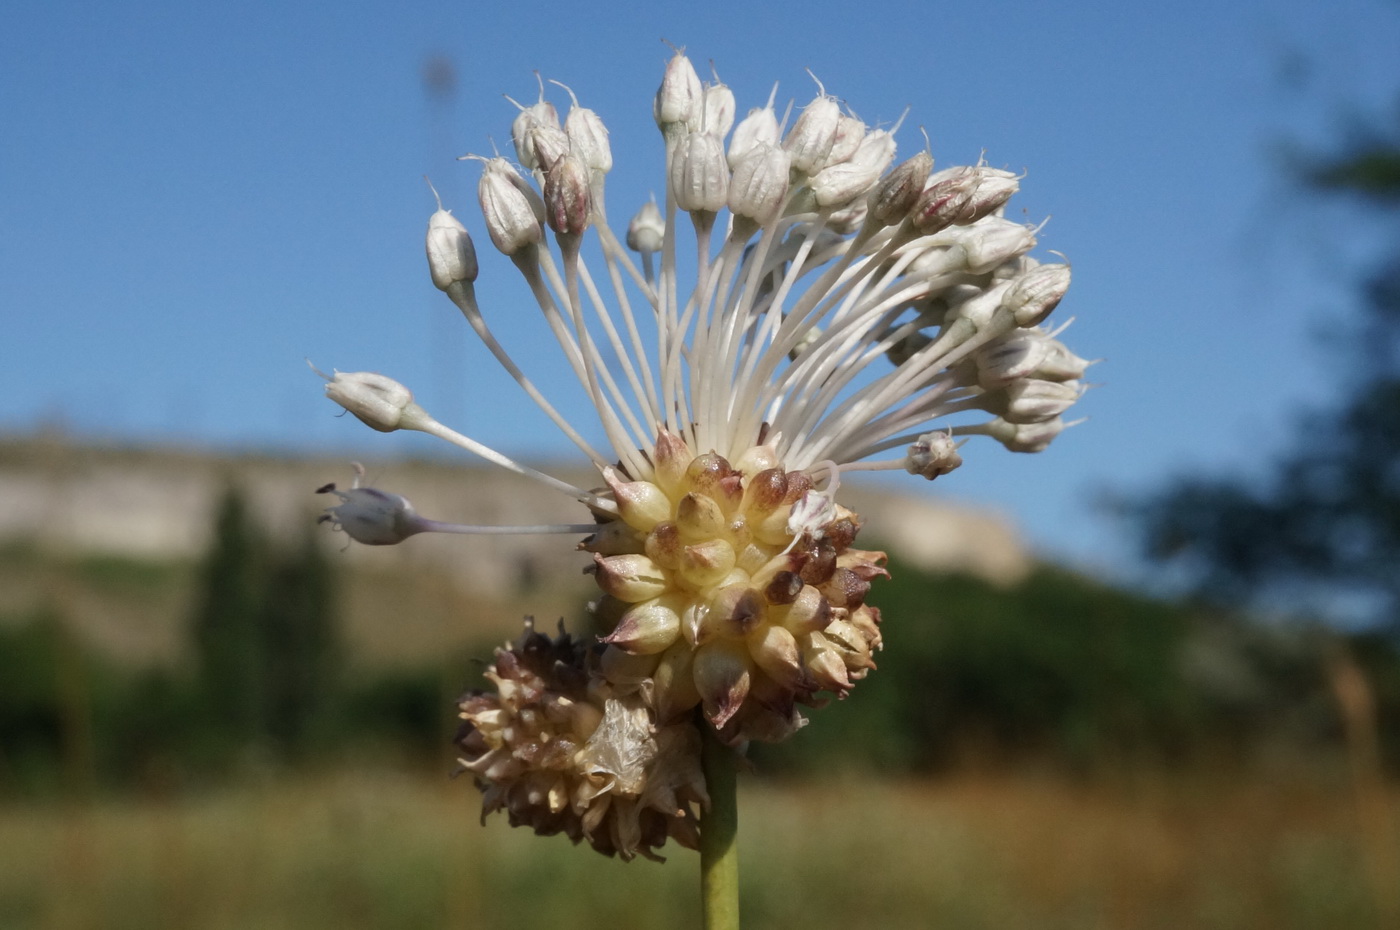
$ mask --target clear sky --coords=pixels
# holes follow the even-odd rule
[[[1400,9],[1379,0],[1145,4],[1063,3],[572,3],[488,4],[439,0],[123,4],[57,1],[11,5],[0,35],[0,429],[23,432],[57,420],[82,436],[387,455],[424,447],[421,439],[376,434],[336,412],[304,365],[381,371],[409,384],[429,411],[482,441],[517,455],[565,456],[571,449],[501,375],[427,276],[421,240],[432,205],[425,173],[476,236],[485,267],[478,286],[508,345],[541,337],[517,274],[489,248],[474,201],[478,168],[453,156],[508,147],[513,108],[501,95],[533,99],[535,70],[569,84],[609,125],[616,166],[609,180],[609,206],[622,216],[660,185],[660,144],[649,110],[671,42],[685,45],[699,68],[712,59],[744,112],[780,81],[780,99],[810,100],[809,68],[871,124],[911,113],[900,136],[902,158],[918,150],[925,126],[939,165],[987,161],[1028,172],[1012,209],[1048,223],[1040,244],[1072,259],[1076,283],[1055,318],[1078,318],[1064,338],[1080,355],[1107,359],[1092,372],[1098,387],[1075,410],[1092,417],[1039,456],[1015,456],[988,442],[968,446],[966,466],[933,487],[908,477],[906,487],[987,504],[1012,515],[1042,550],[1077,562],[1122,567],[1128,538],[1095,508],[1104,492],[1132,493],[1178,473],[1250,466],[1285,439],[1300,410],[1330,390],[1320,339],[1331,311],[1346,304],[1364,239],[1341,215],[1320,222],[1282,173],[1276,149],[1288,140],[1321,146],[1344,125],[1339,106],[1360,113],[1400,85]],[[424,81],[429,61],[450,63],[451,86]]]

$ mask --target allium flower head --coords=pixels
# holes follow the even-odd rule
[[[1013,451],[1040,452],[1060,433],[1087,364],[1039,326],[1069,288],[1070,266],[1029,258],[1040,231],[1002,215],[1023,178],[983,163],[936,169],[926,149],[896,163],[895,126],[870,128],[823,88],[791,117],[779,117],[772,97],[738,122],[730,88],[704,84],[683,52],[668,62],[651,110],[665,146],[655,202],[642,204],[619,237],[606,211],[605,180],[614,164],[633,171],[625,152],[614,157],[601,117],[574,101],[563,123],[545,98],[520,108],[511,131],[520,165],[483,156],[478,198],[489,239],[519,272],[561,354],[551,360],[511,356],[497,340],[475,296],[475,280],[500,271],[478,264],[464,226],[440,208],[428,225],[430,275],[523,390],[597,468],[604,488],[581,489],[533,471],[441,425],[416,406],[400,426],[432,433],[564,492],[587,508],[595,525],[583,543],[598,587],[596,641],[548,640],[531,633],[498,654],[490,677],[497,690],[463,699],[465,765],[483,785],[488,806],[544,832],[564,832],[606,851],[650,853],[667,835],[685,838],[688,803],[701,795],[683,762],[690,735],[707,726],[729,743],[787,738],[805,722],[798,709],[847,695],[872,668],[882,644],[879,610],[865,603],[873,581],[885,575],[884,554],[854,547],[862,522],[837,499],[844,472],[897,469],[933,480],[961,466],[964,437],[985,435]],[[563,417],[525,371],[561,359],[597,412],[599,424],[576,424]],[[599,781],[595,761],[610,752],[642,760]],[[349,527],[348,498],[333,518]],[[577,531],[568,525],[522,531]]]

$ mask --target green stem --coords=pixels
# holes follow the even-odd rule
[[[701,884],[704,930],[738,930],[739,925],[737,829],[738,821],[736,757],[733,750],[719,741],[711,727],[702,722],[701,727],[704,739],[702,761],[710,804],[700,823]]]

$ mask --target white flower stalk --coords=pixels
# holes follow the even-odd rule
[[[666,68],[651,111],[664,141],[665,162],[654,170],[660,202],[645,203],[620,237],[607,220],[604,183],[616,160],[601,118],[574,100],[564,122],[546,100],[520,107],[511,131],[520,167],[500,157],[465,156],[483,163],[478,197],[489,238],[522,276],[565,365],[598,414],[598,424],[569,423],[525,372],[539,361],[537,345],[517,361],[496,339],[474,294],[479,268],[466,229],[440,207],[428,224],[430,275],[523,390],[599,470],[607,490],[589,493],[528,469],[437,423],[397,392],[354,412],[376,428],[413,428],[438,435],[582,501],[598,523],[584,542],[602,596],[594,611],[605,634],[582,670],[619,700],[639,696],[656,726],[711,725],[725,741],[786,738],[804,723],[795,706],[844,695],[872,668],[881,643],[878,611],[864,603],[872,579],[884,575],[883,554],[852,548],[860,520],[837,502],[841,474],[853,470],[901,470],[933,480],[961,466],[966,437],[985,436],[1016,452],[1041,452],[1063,429],[1087,364],[1039,326],[1067,292],[1070,266],[1029,258],[1040,231],[1002,216],[1022,177],[984,164],[935,169],[928,150],[895,164],[897,126],[871,129],[822,88],[794,119],[779,118],[773,96],[736,123],[735,95],[717,80],[707,87],[679,51]],[[390,503],[378,539],[418,526]],[[330,517],[348,530],[364,506],[348,498]]]

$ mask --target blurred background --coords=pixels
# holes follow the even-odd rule
[[[755,748],[743,800],[744,914],[752,926],[1266,928],[1400,927],[1400,19],[1394,2],[1187,4],[1106,11],[1093,4],[807,4],[798,12],[740,4],[493,7],[435,1],[271,4],[55,3],[12,10],[0,40],[0,927],[698,927],[694,856],[676,849],[667,865],[616,862],[477,818],[479,793],[450,773],[454,702],[527,614],[584,630],[590,586],[568,548],[535,539],[420,538],[384,551],[353,546],[314,523],[320,484],[350,480],[349,459],[433,517],[469,523],[557,522],[560,510],[530,487],[410,436],[373,434],[326,402],[305,363],[395,376],[445,423],[568,479],[567,445],[503,376],[427,279],[420,245],[435,186],[484,247],[472,167],[454,157],[509,148],[510,101],[536,99],[535,74],[563,81],[608,123],[616,164],[608,195],[618,213],[658,188],[662,150],[649,109],[672,40],[734,88],[741,109],[814,93],[806,67],[871,125],[910,114],[899,139],[909,155],[923,126],[941,166],[977,160],[1028,172],[1013,206],[1075,264],[1075,285],[1056,317],[1079,317],[1064,339],[1097,365],[1083,423],[1036,457],[969,444],[966,467],[931,486],[896,480],[858,486],[849,503],[869,521],[861,541],[890,549],[894,577],[873,592],[888,621],[879,670],[785,745]],[[512,269],[483,247],[478,294],[508,347],[538,338]],[[531,370],[550,397],[567,397],[566,373]]]

